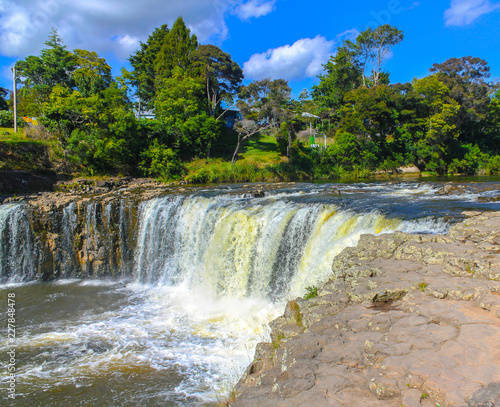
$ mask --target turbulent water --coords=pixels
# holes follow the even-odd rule
[[[209,405],[226,396],[252,358],[256,343],[267,339],[267,324],[281,313],[287,300],[304,294],[306,287],[320,284],[328,278],[333,258],[345,247],[355,245],[362,233],[385,233],[397,230],[422,233],[443,233],[464,209],[499,210],[500,182],[467,184],[458,195],[438,195],[442,183],[300,184],[267,192],[264,198],[247,197],[238,187],[209,188],[191,195],[170,195],[141,203],[137,210],[137,226],[131,239],[126,200],[114,214],[112,207],[104,206],[103,214],[97,214],[96,206],[89,205],[85,210],[87,234],[98,233],[93,240],[120,253],[122,261],[112,267],[126,267],[128,278],[120,280],[62,279],[49,283],[32,282],[40,265],[36,263],[38,247],[24,205],[0,205],[0,274],[5,282],[0,288],[4,309],[8,307],[8,295],[15,294],[16,400],[8,399],[9,374],[4,370],[1,399],[5,405],[32,406],[138,406],[184,406]],[[61,217],[62,275],[69,275],[77,254],[72,252],[76,223],[75,206],[64,207]],[[4,335],[0,348],[3,361],[8,361],[9,339]],[[104,228],[101,224],[113,220],[120,226],[116,229]],[[7,333],[8,317],[3,313],[0,322]]]

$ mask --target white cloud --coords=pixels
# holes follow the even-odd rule
[[[120,58],[128,56],[126,52],[133,51],[133,47],[138,45],[139,40],[145,41],[154,28],[166,23],[171,26],[178,16],[183,16],[185,22],[202,42],[222,40],[227,36],[227,27],[225,23],[225,15],[241,5],[244,0],[148,0],[134,1],[112,0],[22,0],[0,0],[0,54],[13,57],[24,57],[30,54],[38,54],[49,34],[51,27],[56,28],[69,49],[81,48],[103,53],[113,53]],[[260,4],[263,13],[265,4]]]
[[[268,14],[273,11],[276,0],[267,1],[265,0],[251,0],[236,8],[236,13],[240,19],[246,20],[253,17],[257,18]]]
[[[357,29],[353,28],[345,31],[341,33],[336,36],[336,39],[340,41],[346,40],[350,40],[352,41],[356,39],[359,35],[360,33]]]
[[[117,37],[116,42],[119,44],[120,48],[115,51],[118,56],[123,59],[127,58],[134,50],[138,49],[140,45],[140,41],[138,37],[132,36],[127,34]]]
[[[481,16],[494,11],[500,8],[500,4],[491,4],[489,0],[452,0],[449,8],[444,12],[445,24],[447,26],[459,26],[468,25]]]
[[[257,79],[269,78],[276,79],[280,78],[288,80],[297,80],[314,77],[323,71],[322,64],[326,63],[332,52],[334,41],[328,41],[323,37],[319,35],[312,39],[308,38],[298,40],[294,44],[268,50],[267,52],[252,55],[248,61],[244,63],[243,69],[246,78]]]

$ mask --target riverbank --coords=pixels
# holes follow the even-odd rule
[[[333,261],[333,278],[319,289],[317,297],[306,300],[299,298],[288,303],[284,315],[271,323],[271,343],[259,343],[254,359],[235,388],[230,407],[261,406],[380,406],[388,407],[441,406],[467,406],[471,407],[500,405],[500,212],[486,213],[468,212],[464,221],[453,226],[446,235],[412,235],[400,233],[376,236],[363,235],[357,247],[346,249]]]

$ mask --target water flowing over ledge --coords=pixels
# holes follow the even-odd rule
[[[20,393],[36,400],[40,405],[57,406],[62,401],[82,403],[89,399],[112,400],[113,405],[206,405],[228,393],[250,361],[257,342],[269,339],[269,322],[281,314],[287,300],[303,295],[307,286],[316,286],[331,277],[333,258],[346,247],[356,245],[361,235],[386,233],[397,230],[413,232],[438,233],[447,230],[453,219],[447,217],[450,206],[457,214],[469,201],[440,196],[426,185],[358,185],[295,186],[267,191],[263,197],[235,189],[199,190],[194,193],[139,195],[121,193],[73,197],[60,196],[52,201],[31,201],[0,206],[0,271],[3,293],[13,289],[20,294],[25,335],[19,339],[19,346],[29,357],[20,365],[18,373]],[[431,216],[438,199],[441,216]],[[140,383],[140,392],[130,383]],[[52,281],[47,284],[38,284],[40,280]],[[0,343],[2,351],[8,343]]]

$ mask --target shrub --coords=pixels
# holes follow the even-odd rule
[[[496,175],[500,174],[500,155],[490,157],[484,165],[484,170],[487,176],[488,175]]]
[[[159,177],[165,179],[171,179],[179,176],[184,172],[184,168],[173,150],[159,143],[157,139],[155,139],[152,145],[149,146],[148,149],[141,153],[141,160],[139,167],[146,175],[153,177]]]
[[[13,112],[9,110],[0,110],[0,127],[13,128],[14,126],[14,121]],[[22,117],[18,117],[17,120],[18,127],[24,127],[26,123],[23,121]]]
[[[306,300],[314,298],[318,296],[318,287],[313,286],[310,286],[306,287],[306,294],[304,295],[304,299]]]

